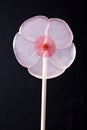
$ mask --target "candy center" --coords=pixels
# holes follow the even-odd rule
[[[54,41],[53,41],[51,37],[46,36],[42,36],[38,38],[35,43],[35,48],[37,55],[42,56],[43,56],[43,55],[46,57],[51,57],[53,54],[54,56],[54,54],[56,50],[56,45]],[[46,55],[44,55],[44,54],[45,54]]]
[[[43,46],[42,47],[44,51],[48,50],[48,45],[49,44],[45,43],[41,45]]]

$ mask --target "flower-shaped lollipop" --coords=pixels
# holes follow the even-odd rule
[[[64,72],[66,68],[67,68],[71,65],[75,58],[76,50],[74,44],[72,43],[73,37],[73,35],[69,27],[63,20],[55,18],[48,19],[47,17],[41,16],[36,16],[24,22],[21,26],[18,33],[16,35],[13,42],[13,47],[15,55],[19,63],[25,67],[27,67],[29,72],[34,76],[38,78],[42,78],[42,100],[41,119],[41,130],[45,130],[45,125],[46,107],[46,84],[47,78],[52,78],[58,76]]]
[[[36,16],[34,17],[29,19],[24,22],[21,26],[18,33],[16,35],[13,42],[13,47],[15,55],[19,63],[25,67],[29,69],[27,70],[34,76],[38,78],[42,78],[42,67],[43,57],[47,58],[47,75],[46,73],[47,79],[55,77],[60,75],[61,74],[71,65],[75,58],[76,50],[74,44],[72,43],[73,37],[72,31],[71,30],[65,21],[55,18],[48,19],[47,17],[43,16]]]

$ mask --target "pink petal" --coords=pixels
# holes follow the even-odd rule
[[[47,63],[47,67],[48,65],[47,70],[47,79],[53,78],[58,76],[62,74],[65,70],[66,69],[62,69],[56,66],[51,62],[50,61],[48,57]],[[38,61],[35,66],[31,67],[28,69],[29,73],[35,77],[40,78],[41,80],[42,76],[42,56]]]
[[[57,65],[61,67],[62,68],[67,68],[71,65],[75,58],[76,54],[76,51],[75,46],[72,42],[71,46],[68,47],[64,49],[57,49],[57,50],[55,54],[54,56],[53,54],[52,58],[51,56],[49,60],[55,64],[57,67]]]
[[[13,47],[15,55],[18,61],[21,65],[25,67],[29,67],[35,65],[39,58],[39,56],[35,53],[34,44],[33,42],[25,40],[21,35],[22,34],[17,33],[14,39],[13,43]]]
[[[28,40],[34,41],[38,39],[40,36],[44,35],[44,34],[46,30],[48,19],[47,17],[43,16],[37,16],[33,17],[25,21],[21,26],[19,30],[19,31],[23,36],[24,37]]]
[[[73,35],[71,30],[67,24],[68,23],[64,23],[66,22],[60,19],[54,18],[50,19],[49,20],[49,24],[48,35],[54,40],[57,45],[56,44],[57,48],[61,49],[64,48],[65,48],[71,45],[73,39]]]

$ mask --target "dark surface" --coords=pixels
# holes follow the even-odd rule
[[[86,87],[86,70],[87,64],[86,66],[87,53],[86,55],[87,49],[87,31],[86,24],[87,26],[86,17],[86,9],[85,4],[87,4],[83,1],[77,0],[61,0],[57,1],[57,0],[50,1],[42,0],[44,1],[38,0],[34,0],[24,1],[20,1],[14,0],[16,1],[9,0],[5,1],[1,0],[0,3],[0,130],[36,130],[40,130],[40,118],[41,96],[41,80],[35,78],[30,75],[27,71],[27,69],[18,64],[13,52],[12,44],[14,36],[18,30],[21,24],[27,19],[36,15],[44,15],[48,17],[57,17],[63,19],[68,23],[72,30],[74,35],[74,42],[76,46],[77,51],[77,55],[75,60],[71,67],[62,75],[54,79],[48,80],[47,95],[47,113],[46,130],[73,130],[77,129],[86,130],[87,128],[87,110],[86,105],[87,99],[86,101],[87,96]]]

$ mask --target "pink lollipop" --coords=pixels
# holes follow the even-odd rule
[[[55,18],[48,19],[47,17],[43,16],[36,16],[34,17],[29,19],[24,22],[21,26],[18,33],[16,35],[13,42],[13,47],[15,55],[17,59],[20,64],[28,69],[29,73],[38,78],[42,78],[42,102],[41,121],[41,130],[45,130],[45,125],[46,99],[46,79],[48,79],[56,77],[60,75],[71,65],[75,58],[76,52],[75,46],[72,41],[73,41],[73,35],[71,30],[65,21]]]

